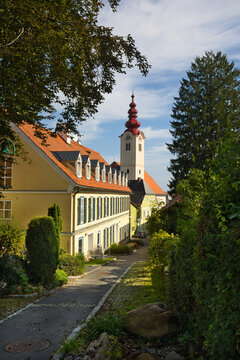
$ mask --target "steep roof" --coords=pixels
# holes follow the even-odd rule
[[[72,171],[61,162],[53,153],[60,152],[62,156],[66,152],[71,152],[70,158],[76,157],[76,152],[80,152],[83,160],[88,157],[92,160],[97,160],[102,163],[108,165],[102,156],[97,152],[78,143],[72,140],[70,145],[62,139],[62,137],[57,134],[56,137],[49,136],[47,132],[43,130],[47,137],[47,146],[41,144],[41,139],[35,136],[34,135],[34,127],[31,125],[25,124],[20,126],[19,127],[20,131],[27,136],[27,138],[31,140],[31,142],[37,146],[39,150],[43,152],[54,163],[77,185],[75,186],[85,186],[91,188],[95,188],[113,191],[131,192],[130,188],[126,186],[120,186],[120,185],[101,181],[97,182],[93,177],[89,180],[84,177],[78,178],[73,171]]]
[[[156,195],[167,195],[167,193],[163,191],[160,187],[149,174],[145,171],[144,172],[144,179],[147,184],[154,193]]]

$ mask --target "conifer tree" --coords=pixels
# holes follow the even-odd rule
[[[174,193],[178,180],[184,179],[191,168],[195,168],[203,170],[207,170],[207,160],[215,157],[218,148],[229,133],[236,133],[240,127],[240,83],[239,79],[240,71],[235,66],[234,62],[229,62],[226,55],[220,53],[206,52],[204,56],[196,58],[187,74],[187,79],[182,79],[179,91],[179,96],[175,98],[175,102],[172,109],[172,115],[173,120],[171,120],[173,140],[171,144],[167,144],[168,148],[174,156],[168,169],[172,173],[172,178],[169,184],[171,192]]]

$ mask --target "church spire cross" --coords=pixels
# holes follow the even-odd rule
[[[129,119],[125,124],[125,125],[128,130],[125,130],[130,132],[134,135],[138,135],[140,132],[139,128],[141,124],[140,123],[137,119],[137,114],[138,112],[136,108],[136,105],[134,101],[134,94],[133,91],[131,96],[132,98],[132,102],[129,104],[130,108],[128,111],[129,117],[128,115]]]

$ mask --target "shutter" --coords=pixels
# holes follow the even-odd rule
[[[87,198],[84,198],[84,223],[88,222],[87,221]]]
[[[93,199],[93,222],[95,219],[95,211],[96,213],[95,206],[96,208],[95,203],[95,196]]]
[[[79,197],[77,207],[77,224],[79,225],[81,222],[81,204],[80,200],[81,200]]]

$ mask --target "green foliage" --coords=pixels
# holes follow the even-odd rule
[[[59,257],[58,268],[60,270],[64,270],[68,276],[75,276],[83,274],[85,270],[85,262],[84,258],[82,254],[72,255],[67,254],[66,252],[62,252]]]
[[[36,135],[46,139],[39,126],[46,120],[50,120],[55,116],[56,106],[60,106],[63,110],[58,120],[57,128],[61,129],[65,122],[67,131],[76,133],[79,122],[96,113],[97,107],[104,99],[104,95],[111,92],[115,83],[115,73],[125,73],[126,69],[136,65],[144,76],[148,73],[149,66],[145,58],[138,50],[133,39],[130,35],[124,36],[115,35],[113,29],[98,24],[99,14],[104,3],[100,1],[71,0],[65,1],[22,0],[14,1],[3,0],[0,11],[1,32],[0,37],[0,65],[1,69],[0,98],[1,108],[0,115],[2,136],[15,137],[9,123],[19,124],[24,121],[35,125]],[[119,0],[110,0],[110,4],[115,11]]]
[[[30,221],[27,231],[26,238],[27,255],[28,263],[27,269],[30,277],[33,282],[44,284],[50,283],[57,267],[59,252],[59,244],[58,239],[56,233],[55,225],[52,217],[36,217]]]
[[[7,221],[1,218],[0,223],[0,256],[1,258],[4,254],[13,255],[22,255],[25,249],[25,237],[24,232],[14,220],[10,221]]]
[[[240,228],[239,224],[240,206],[239,180],[240,176],[240,140],[231,136],[222,146],[214,160],[209,163],[209,177],[199,199],[195,198],[196,202],[185,201],[183,205],[183,214],[187,216],[179,225],[181,236],[172,255],[170,270],[171,293],[180,317],[182,327],[186,334],[191,334],[192,340],[205,347],[210,360],[239,359],[240,309],[240,283],[239,278]],[[191,195],[196,184],[190,182],[186,188],[186,183],[182,182],[181,186]]]
[[[238,133],[240,126],[240,109],[239,82],[240,71],[235,67],[233,62],[229,62],[226,56],[221,53],[206,52],[204,56],[195,58],[195,61],[191,65],[191,69],[187,73],[187,79],[182,79],[179,91],[179,96],[175,98],[175,102],[172,111],[172,128],[173,142],[168,144],[168,148],[175,157],[171,159],[169,170],[172,174],[172,178],[169,185],[172,193],[176,193],[176,186],[178,181],[185,178],[191,168],[197,168],[204,171],[208,169],[208,159],[214,159],[219,147],[230,133]]]
[[[64,286],[62,285],[67,284],[68,280],[68,276],[65,271],[58,269],[57,269],[53,277],[53,282],[55,286]]]
[[[30,290],[27,276],[25,271],[24,264],[23,260],[17,256],[10,256],[6,254],[0,258],[0,282],[5,285],[0,289],[0,293],[6,294],[11,293],[15,293],[23,291],[24,293],[28,293]]]
[[[133,238],[129,240],[129,243],[135,243],[139,246],[144,246],[144,241],[143,240],[136,237],[137,238]]]
[[[134,244],[128,243],[130,244],[119,244],[113,243],[110,247],[110,253],[113,254],[130,254],[132,253],[134,248]],[[107,251],[108,253],[108,250]]]
[[[170,262],[170,256],[171,252],[175,249],[176,245],[179,240],[178,236],[171,234],[171,235],[166,232],[162,230],[158,231],[160,232],[154,234],[151,239],[148,251],[149,261],[151,266],[154,267],[160,268],[163,272],[169,268]]]
[[[123,316],[116,314],[107,313],[102,316],[96,317],[92,317],[87,324],[86,332],[86,336],[89,340],[93,340],[98,338],[101,334],[101,333],[105,332],[110,335],[116,336],[120,336],[124,331],[125,322]]]
[[[51,216],[53,219],[55,224],[57,235],[59,242],[59,250],[60,248],[60,237],[62,229],[62,225],[61,210],[59,206],[55,203],[54,202],[53,206],[49,207],[48,210],[48,216]]]

